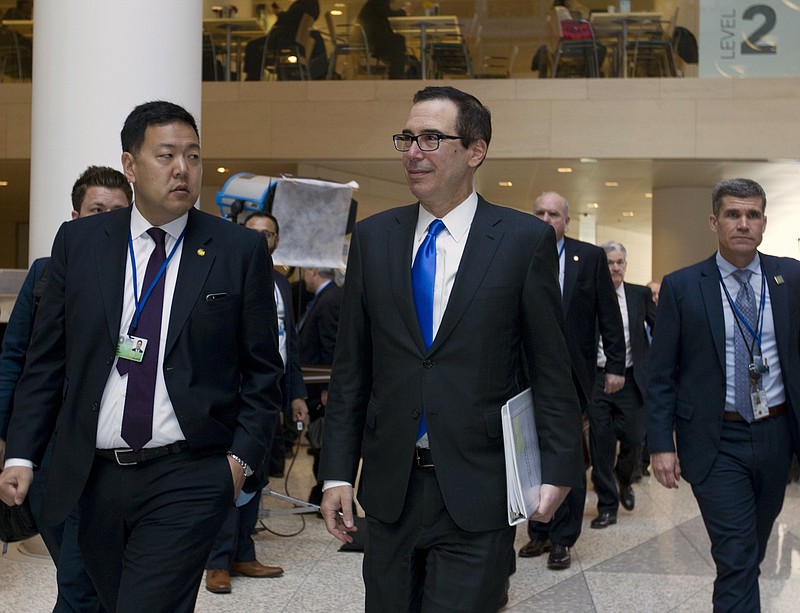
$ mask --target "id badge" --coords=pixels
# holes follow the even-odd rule
[[[116,356],[121,359],[130,360],[136,362],[142,362],[148,341],[144,338],[132,336],[120,336],[116,351]]]
[[[753,416],[755,421],[762,419],[769,416],[769,409],[766,392],[762,389],[757,389],[751,393],[751,401],[753,412]]]

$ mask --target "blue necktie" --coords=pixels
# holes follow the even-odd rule
[[[418,250],[412,268],[412,286],[416,311],[426,349],[430,349],[433,342],[433,299],[436,268],[436,236],[446,227],[440,219],[436,219],[429,225],[427,235]],[[427,432],[424,410],[421,415],[417,440],[421,439]]]
[[[734,327],[735,377],[735,402],[737,410],[748,422],[752,422],[753,418],[751,399],[750,401],[751,384],[749,374],[749,366],[753,360],[745,335],[751,338],[746,326],[742,322]],[[738,269],[732,273],[740,287],[735,299],[735,306],[750,328],[754,330],[756,325],[756,312],[754,292],[750,283],[751,270],[745,269]]]
[[[152,437],[153,411],[160,339],[165,280],[166,274],[162,274],[146,302],[141,314],[136,330],[131,332],[136,336],[146,338],[148,342],[142,361],[138,363],[127,360],[118,359],[118,371],[122,374],[128,373],[128,377],[122,424],[121,435],[134,451],[139,451]],[[166,259],[165,246],[166,232],[159,228],[150,228],[147,232],[155,241],[155,248],[149,259],[143,283],[143,293],[147,291],[156,275]]]

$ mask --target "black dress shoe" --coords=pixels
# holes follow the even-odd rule
[[[617,523],[617,519],[616,514],[611,513],[607,512],[601,512],[595,519],[590,522],[590,527],[594,529],[603,529],[609,526]]]
[[[571,564],[570,546],[554,544],[548,558],[547,567],[552,570],[559,570],[568,569]]]
[[[632,487],[629,485],[625,486],[620,486],[620,502],[624,509],[631,511],[634,509],[635,503],[635,496]]]
[[[531,540],[519,550],[519,557],[526,558],[537,557],[551,550],[552,545],[549,539],[540,540]]]

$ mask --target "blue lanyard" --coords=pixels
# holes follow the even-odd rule
[[[140,316],[147,301],[154,288],[165,271],[177,248],[181,243],[185,233],[185,227],[173,247],[158,271],[142,298],[140,303],[138,296],[138,286],[137,273],[134,249],[132,239],[132,235],[129,230],[129,251],[132,268],[133,286],[135,306],[135,310],[131,324],[130,323],[129,333],[136,330]]]
[[[564,240],[558,252],[558,253],[559,263],[560,261],[565,249],[565,240]]]
[[[764,314],[766,297],[766,277],[762,269],[761,274],[762,277],[760,307],[757,313],[756,330],[753,330],[749,323],[735,304],[722,278],[721,272],[718,267],[719,279],[733,313],[741,334],[745,340],[747,346],[747,340],[742,329],[743,324],[753,340],[749,345],[749,351],[752,358],[753,350],[757,343],[760,355],[764,355],[761,351],[761,344],[763,329]]]

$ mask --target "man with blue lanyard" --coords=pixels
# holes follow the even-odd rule
[[[797,409],[800,401],[800,326],[790,316],[800,310],[800,261],[761,254],[757,250],[766,227],[766,196],[760,184],[748,179],[729,179],[717,184],[712,195],[711,230],[717,234],[719,251],[707,260],[665,276],[661,289],[648,376],[646,404],[649,415],[648,437],[653,474],[664,487],[675,488],[682,475],[691,484],[711,541],[711,551],[717,570],[713,599],[714,611],[760,611],[758,576],[772,526],[782,507],[793,445],[798,441]]]

